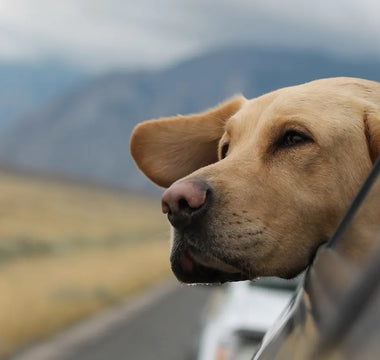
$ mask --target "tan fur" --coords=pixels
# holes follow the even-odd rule
[[[239,97],[203,114],[150,121],[137,126],[131,138],[131,153],[139,167],[151,180],[166,188],[175,181],[196,178],[208,183],[215,192],[215,201],[208,214],[207,235],[219,240],[207,243],[202,260],[213,257],[240,270],[249,277],[272,275],[291,277],[306,267],[316,248],[330,236],[380,153],[380,84],[364,80],[348,78],[334,78],[320,80],[297,86],[281,89],[252,100]],[[286,149],[278,149],[276,143],[287,130],[298,130],[310,136],[315,142]],[[226,142],[230,143],[227,158],[218,161],[217,154]]]
[[[374,162],[380,154],[380,123],[379,110],[375,109],[365,114],[365,118],[366,134],[371,158]]]
[[[147,177],[160,186],[167,187],[172,183],[193,171],[201,167],[208,165],[217,161],[217,144],[224,131],[225,122],[239,109],[245,100],[242,96],[237,96],[217,107],[201,114],[163,118],[146,122],[138,125],[134,130],[130,146],[132,155],[141,170]]]

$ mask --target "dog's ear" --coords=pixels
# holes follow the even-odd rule
[[[365,113],[364,121],[365,125],[365,130],[369,151],[372,162],[374,163],[380,154],[380,114],[376,113],[372,111],[369,111]]]
[[[132,134],[130,145],[131,154],[140,170],[157,185],[164,187],[168,187],[175,181],[202,167],[217,161],[217,150],[218,142],[224,132],[225,122],[241,108],[242,104],[246,101],[244,97],[239,96],[228,100],[220,105],[203,113],[185,116],[179,116],[148,121],[137,125]]]

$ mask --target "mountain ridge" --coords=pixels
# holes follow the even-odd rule
[[[346,76],[359,77],[380,81],[380,61],[368,59],[344,59],[306,52],[278,49],[269,49],[253,47],[238,47],[219,50],[179,63],[171,67],[155,71],[121,72],[112,72],[88,81],[55,99],[39,109],[22,118],[11,128],[0,134],[0,161],[13,166],[57,175],[61,174],[83,180],[87,179],[96,182],[142,192],[150,192],[154,188],[138,171],[129,155],[129,136],[136,123],[148,119],[202,111],[239,92],[250,98],[286,86],[290,86],[324,77]]]
[[[90,75],[79,69],[69,65],[56,61],[51,60],[33,63],[11,62],[0,62],[0,130],[10,124],[15,120],[26,113],[34,111],[47,102],[52,100],[56,96],[88,78]]]

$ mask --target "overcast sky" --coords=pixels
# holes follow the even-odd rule
[[[24,0],[1,0],[0,5],[0,60],[19,60],[62,59],[95,71],[118,67],[158,67],[223,45],[238,44],[251,44],[285,46],[322,50],[334,53],[344,53],[350,56],[380,56],[380,2],[375,0],[322,0],[316,1],[296,0]]]

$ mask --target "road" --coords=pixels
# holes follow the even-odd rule
[[[161,360],[190,360],[189,354],[193,351],[200,328],[201,320],[205,305],[212,291],[209,287],[202,286],[196,287],[182,286],[173,282],[169,282],[138,297],[117,308],[113,309],[71,329],[42,344],[38,345],[15,357],[14,360]]]

